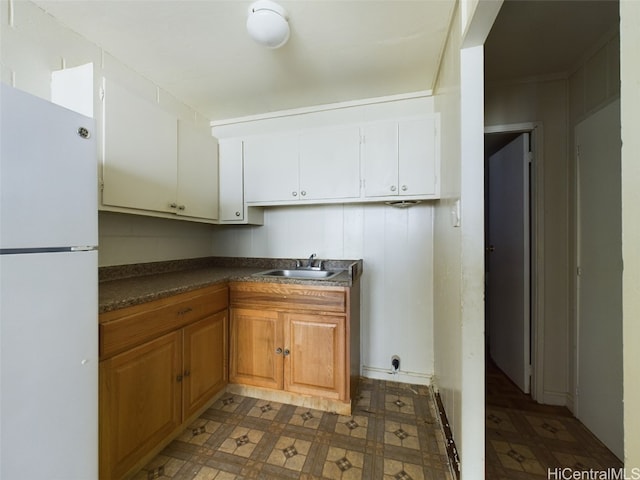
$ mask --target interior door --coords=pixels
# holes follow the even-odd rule
[[[623,459],[623,420],[622,309],[621,191],[620,130],[620,104],[618,100],[578,124],[575,130],[576,151],[578,155],[578,352],[576,416],[619,457]]]
[[[529,183],[529,133],[523,133],[489,158],[489,173],[488,190],[489,194],[488,233],[487,305],[489,329],[489,349],[491,357],[500,369],[526,394],[530,391],[530,270]]]

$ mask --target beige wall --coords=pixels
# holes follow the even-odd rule
[[[96,65],[97,82],[102,74],[108,75],[150,99],[155,99],[158,92],[157,86],[120,62],[96,45],[60,24],[32,3],[25,1],[13,1],[10,18],[8,3],[4,0],[0,4],[0,46],[1,50],[0,79],[4,82],[50,101],[51,72],[65,67],[72,67],[92,62]],[[206,234],[212,227],[184,222],[127,215],[101,213],[99,217],[99,262],[101,266],[135,262],[145,262],[211,255],[210,235]],[[194,120],[204,129],[208,129],[209,121],[187,106],[161,91],[160,100],[162,107],[184,119]]]
[[[640,65],[638,49],[640,42],[640,2],[632,0],[622,0],[620,7],[621,18],[620,33],[621,96],[622,153],[622,193],[623,253],[624,270],[623,275],[623,331],[625,467],[640,469],[640,398],[640,349],[637,344],[640,337],[640,248],[640,162]]]

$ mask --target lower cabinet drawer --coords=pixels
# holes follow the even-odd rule
[[[118,310],[100,315],[100,358],[104,359],[168,332],[180,328],[197,320],[227,308],[228,304],[228,287],[224,285],[204,288],[155,301]]]
[[[283,310],[301,310],[319,312],[342,313],[346,312],[347,304],[347,294],[344,287],[314,287],[298,285],[253,282],[231,283],[230,292],[230,303],[235,306],[250,306],[251,308],[260,307]]]

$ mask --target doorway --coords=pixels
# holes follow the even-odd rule
[[[539,171],[535,155],[537,143],[541,135],[541,126],[531,123],[491,127],[485,130],[485,323],[486,351],[490,361],[503,371],[518,388],[534,400],[539,397],[539,387],[542,383],[542,355],[538,355],[536,350],[540,321],[536,318],[537,294],[536,244],[537,202],[541,201],[541,195],[536,188]]]

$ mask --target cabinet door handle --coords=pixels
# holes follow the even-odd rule
[[[290,350],[288,349],[284,349],[284,356],[288,356],[290,354]]]
[[[240,217],[241,216],[241,212],[240,211],[236,211],[235,214],[236,217]]]
[[[190,370],[185,370],[184,375],[184,377],[186,377],[190,376]]]
[[[292,194],[292,196],[296,197],[297,196],[297,192],[295,191],[293,191]]]
[[[184,211],[186,207],[185,205],[180,205],[176,208],[178,208],[178,210]]]
[[[184,309],[178,311],[178,315],[184,315],[193,311],[194,310],[190,307],[188,307]]]
[[[279,347],[275,350],[276,355],[277,354],[281,354],[283,353],[283,349]]]
[[[171,208],[175,208],[173,209],[177,208],[177,203],[173,202],[169,204],[170,209]]]
[[[306,196],[306,191],[302,190],[304,191],[301,191],[301,195],[304,196]]]
[[[176,380],[179,384],[181,382],[183,378],[182,374],[178,374],[176,378]]]
[[[408,189],[407,185],[402,185],[401,189],[403,190],[401,191],[407,191]]]
[[[394,185],[393,184],[390,188],[391,191],[394,192],[396,191],[396,186]]]

